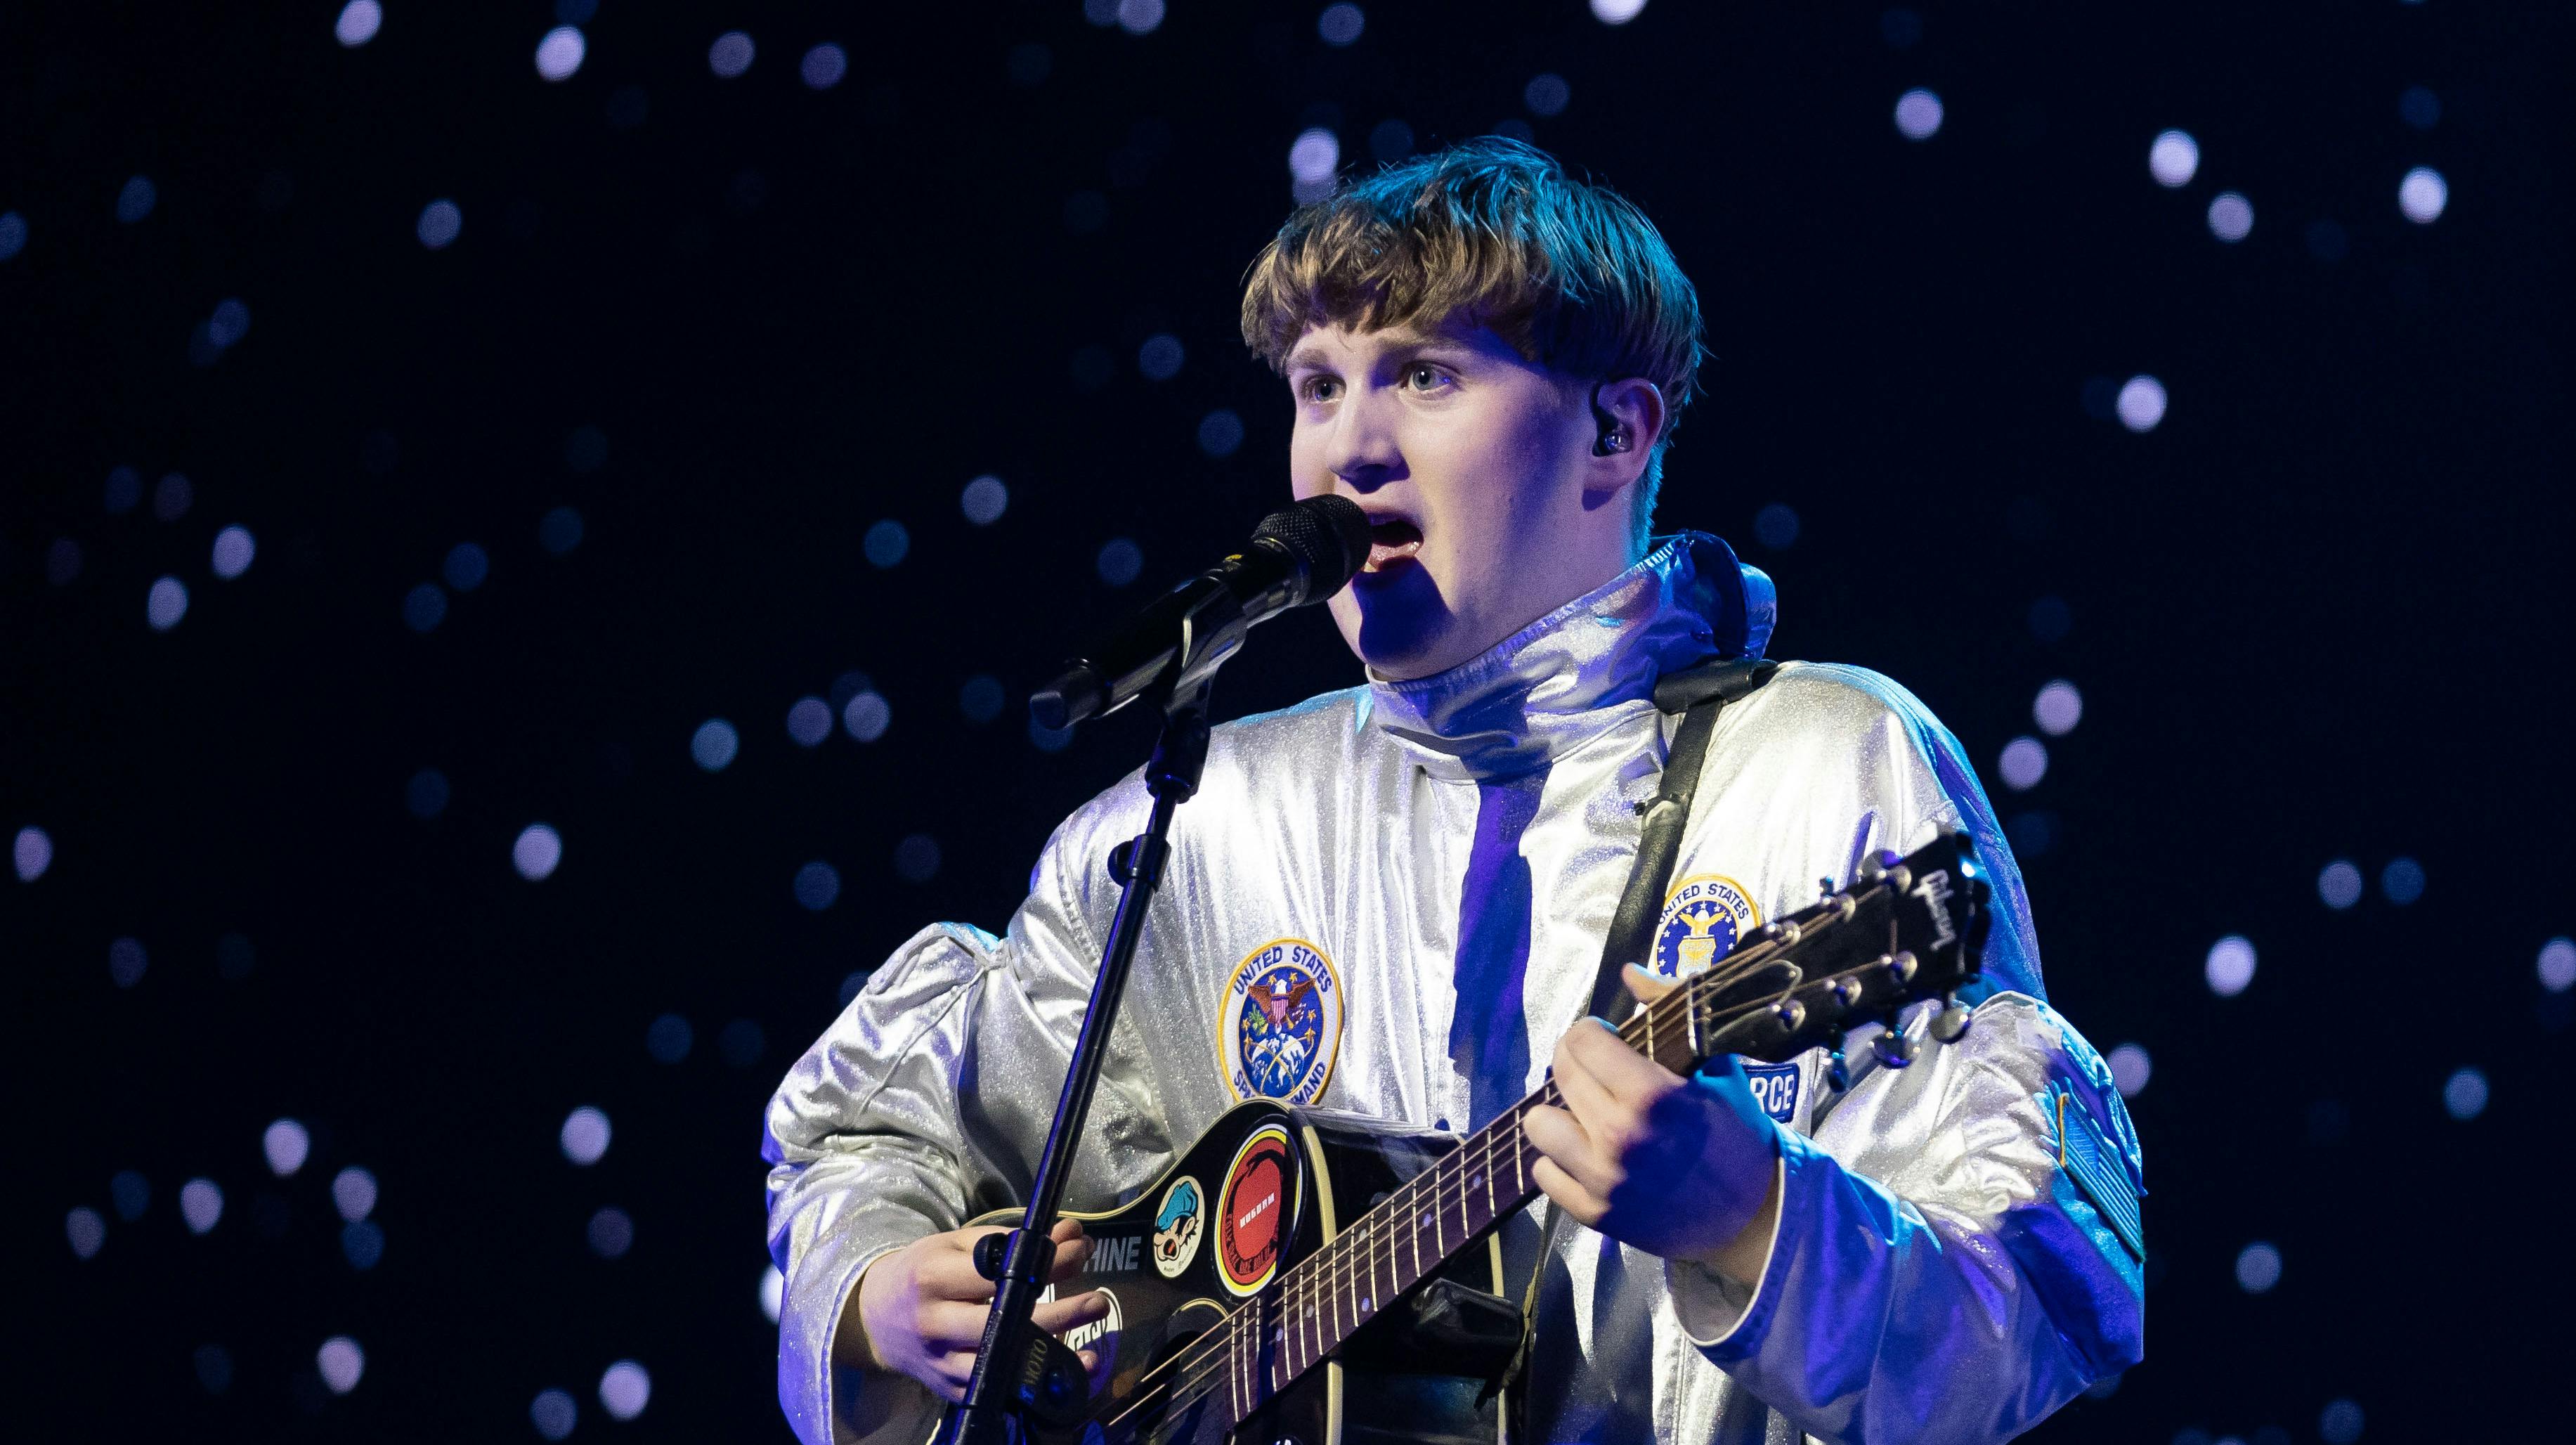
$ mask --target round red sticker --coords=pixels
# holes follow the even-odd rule
[[[1217,1234],[1219,1273],[1228,1289],[1239,1296],[1255,1293],[1273,1278],[1286,1241],[1292,1162],[1291,1144],[1286,1129],[1270,1124],[1254,1132],[1238,1150],[1220,1193]]]

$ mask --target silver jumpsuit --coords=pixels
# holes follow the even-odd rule
[[[1782,1132],[1782,1211],[1765,1270],[1753,1287],[1577,1229],[1561,1231],[1542,1286],[1530,1425],[1540,1441],[1985,1441],[2006,1439],[2142,1355],[2138,1142],[2104,1063],[2045,999],[2021,878],[1957,741],[1903,688],[1856,667],[1794,663],[1720,716],[1656,940],[1658,971],[1691,970],[1883,848],[1906,851],[1946,829],[1972,830],[1996,886],[1984,997],[1967,1037],[1895,1072],[1854,1051],[1848,1091],[1831,1090],[1823,1053],[1749,1075]],[[1368,684],[1216,729],[1201,793],[1178,813],[1173,869],[1153,905],[1067,1204],[1103,1208],[1130,1197],[1246,1092],[1466,1131],[1535,1087],[1588,994],[1673,726],[1649,697],[1655,677],[1711,653],[1712,539],[1684,533],[1609,583],[1453,670],[1417,682]],[[910,1380],[834,1369],[831,1342],[848,1290],[879,1254],[1025,1197],[1118,893],[1102,859],[1142,827],[1149,800],[1133,774],[1067,819],[1049,842],[1005,936],[937,923],[905,942],[790,1071],[767,1110],[769,1244],[783,1273],[780,1399],[806,1445],[923,1439],[938,1407]],[[1296,983],[1297,1027],[1263,1033],[1247,1013]],[[1541,1233],[1526,1215],[1505,1236],[1524,1279]]]

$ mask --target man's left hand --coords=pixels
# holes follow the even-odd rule
[[[1753,1097],[1738,1061],[1728,1056],[1722,1068],[1686,1081],[1633,1050],[1600,1020],[1588,1019],[1568,1031],[1554,1053],[1553,1072],[1566,1108],[1537,1107],[1524,1118],[1524,1131],[1542,1157],[1531,1178],[1558,1207],[1602,1233],[1660,1257],[1701,1260],[1748,1284],[1759,1274],[1771,1232],[1779,1146],[1776,1126]],[[1641,999],[1669,987],[1631,967],[1627,982]]]

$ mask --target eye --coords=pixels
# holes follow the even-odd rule
[[[1304,400],[1320,403],[1332,401],[1339,393],[1340,383],[1337,378],[1319,375],[1308,377],[1299,384],[1298,390]]]
[[[1453,380],[1447,372],[1435,365],[1418,362],[1408,367],[1405,374],[1405,383],[1417,391],[1431,391],[1450,384]]]

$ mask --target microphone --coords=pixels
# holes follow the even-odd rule
[[[1060,675],[1030,697],[1031,716],[1042,726],[1058,730],[1117,710],[1169,677],[1173,694],[1202,684],[1239,648],[1249,627],[1280,612],[1329,599],[1366,563],[1371,547],[1369,523],[1362,509],[1344,497],[1327,495],[1310,498],[1264,517],[1246,548],[1176,587],[1066,666]]]

